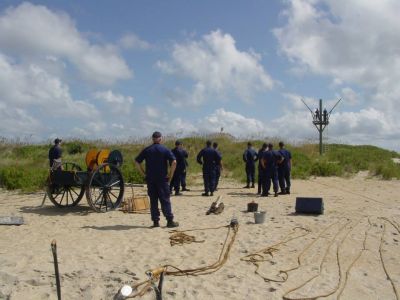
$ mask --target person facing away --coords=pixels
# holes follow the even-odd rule
[[[183,151],[185,151],[187,155],[184,160],[185,165],[185,169],[183,175],[181,179],[181,183],[182,191],[189,191],[191,190],[186,187],[187,186],[186,182],[187,170],[189,165],[187,160],[188,156],[188,154],[186,150]]]
[[[218,186],[220,177],[221,176],[222,164],[222,155],[218,148],[218,143],[216,142],[213,143],[213,148],[217,151],[221,158],[221,159],[219,164],[216,164],[215,171],[216,174],[215,183],[214,191],[217,191]]]
[[[51,171],[60,170],[62,170],[62,163],[61,159],[62,155],[62,151],[61,146],[62,140],[58,138],[57,137],[54,141],[54,145],[49,149],[48,157]]]
[[[197,156],[197,162],[202,165],[204,188],[205,192],[201,196],[212,196],[215,188],[216,170],[216,165],[220,164],[221,160],[221,156],[215,149],[211,147],[212,143],[209,139],[206,143],[206,147],[199,152]]]
[[[259,149],[257,154],[258,160],[258,189],[257,194],[261,194],[262,186],[262,175],[263,175],[262,171],[261,158],[264,151],[266,151],[268,146],[267,143],[263,143],[262,147]]]
[[[175,148],[171,150],[176,159],[176,168],[170,184],[170,189],[171,193],[173,188],[175,192],[175,195],[182,195],[182,193],[180,193],[180,186],[184,180],[183,176],[184,178],[186,171],[186,159],[188,156],[187,152],[183,149],[183,145],[181,141],[177,140],[175,143]]]
[[[243,160],[245,163],[245,168],[247,180],[247,185],[243,188],[250,188],[250,182],[251,184],[251,188],[255,188],[255,162],[257,161],[258,157],[258,156],[257,152],[253,149],[252,144],[248,141],[247,148],[243,154]]]
[[[278,181],[277,166],[283,159],[279,152],[273,150],[273,144],[269,143],[267,151],[263,152],[261,160],[263,177],[262,184],[262,192],[261,196],[266,197],[268,196],[271,185],[271,180],[273,184],[274,196],[277,197],[278,195]]]
[[[291,152],[287,150],[283,147],[285,147],[283,141],[279,142],[279,148],[280,148],[279,152],[283,159],[279,165],[278,163],[278,174],[280,190],[281,190],[280,194],[290,194],[291,180],[290,182],[291,173],[291,169],[292,159]]]
[[[162,140],[162,136],[161,133],[156,131],[152,135],[153,144],[143,149],[135,159],[135,163],[138,170],[145,178],[147,185],[150,202],[151,218],[153,222],[153,227],[159,227],[160,213],[158,207],[158,202],[160,202],[162,212],[167,221],[167,227],[171,228],[180,226],[178,222],[174,222],[174,217],[171,206],[170,197],[169,181],[174,173],[176,166],[176,159],[173,153],[167,148],[161,144]],[[142,164],[145,160],[146,167],[144,171]],[[171,166],[168,174],[168,164]]]

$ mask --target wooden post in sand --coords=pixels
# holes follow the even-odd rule
[[[51,247],[53,255],[54,261],[55,272],[57,291],[57,296],[58,300],[61,300],[61,290],[59,274],[58,265],[57,255],[57,251],[56,240],[54,239],[51,244]]]

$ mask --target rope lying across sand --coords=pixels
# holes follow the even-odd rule
[[[271,281],[274,282],[285,282],[287,279],[287,275],[283,278],[279,279],[275,279],[263,276],[258,271],[261,263],[270,260],[265,256],[273,257],[273,253],[279,251],[278,247],[287,243],[291,241],[305,236],[310,234],[311,230],[301,227],[295,227],[280,241],[272,245],[262,249],[254,253],[245,256],[241,258],[242,261],[246,261],[251,263],[256,266],[255,273],[261,277],[267,282]],[[305,231],[305,232],[299,235],[292,237],[293,233],[294,235],[298,229]],[[286,272],[280,271],[279,274],[280,275]]]
[[[171,265],[165,265],[157,269],[156,268],[157,274],[151,275],[150,279],[143,281],[133,286],[133,290],[137,290],[139,287],[143,286],[138,292],[125,298],[134,298],[140,296],[142,296],[151,289],[153,288],[155,281],[159,279],[160,275],[161,274],[177,276],[196,276],[210,274],[220,269],[225,263],[229,257],[229,253],[235,240],[238,230],[238,224],[231,221],[230,225],[211,228],[195,229],[191,230],[179,231],[177,230],[173,231],[173,234],[181,233],[190,231],[194,231],[214,229],[226,228],[228,229],[227,234],[225,239],[217,261],[210,265],[204,267],[189,269],[181,269],[175,266]]]
[[[395,294],[397,300],[399,299],[399,295],[396,287],[392,279],[387,270],[383,257],[383,253],[382,253],[384,237],[386,232],[386,222],[388,222],[391,224],[398,230],[398,228],[397,227],[393,225],[393,223],[386,218],[381,218],[384,219],[386,221],[383,226],[383,231],[381,237],[379,249],[380,258],[382,265],[383,268],[388,280],[390,281],[392,287]]]

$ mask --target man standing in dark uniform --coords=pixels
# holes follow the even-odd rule
[[[163,214],[167,220],[167,227],[171,228],[180,226],[178,223],[173,221],[174,217],[172,211],[170,199],[169,180],[175,171],[176,165],[176,158],[170,150],[161,144],[162,134],[156,131],[152,136],[153,144],[145,148],[135,159],[135,163],[140,173],[144,176],[147,183],[148,193],[150,200],[151,217],[153,222],[153,227],[160,227],[159,223],[160,215],[158,207],[158,201],[160,201]],[[142,164],[144,159],[146,163],[146,170],[144,171]],[[170,171],[168,175],[168,164],[171,164]]]
[[[218,144],[219,143],[215,142],[213,143],[213,147],[218,153],[221,157],[220,163],[218,164],[216,164],[215,171],[216,174],[215,183],[214,191],[217,191],[218,183],[219,185],[219,180],[221,175],[222,165],[222,157],[221,153],[218,148]]]
[[[280,148],[279,152],[282,157],[283,157],[283,161],[279,164],[278,165],[278,173],[280,190],[281,190],[280,194],[290,194],[291,180],[290,182],[291,164],[291,159],[292,159],[290,151],[284,149],[284,144],[283,142],[279,142],[279,146]]]
[[[181,182],[182,184],[184,180],[183,178],[185,174],[186,170],[186,162],[185,158],[189,157],[188,156],[187,152],[183,149],[183,146],[181,141],[177,140],[175,143],[175,147],[172,151],[176,159],[176,168],[173,176],[171,181],[170,188],[171,194],[173,188],[175,191],[175,195],[178,196],[183,194],[181,193],[180,192],[180,188]]]
[[[221,160],[221,156],[216,150],[211,147],[212,142],[208,140],[206,143],[206,147],[199,152],[197,156],[197,162],[202,165],[204,185],[205,191],[201,196],[212,196],[215,188],[215,183],[216,175],[215,173],[216,165],[220,164]]]
[[[182,176],[181,181],[182,191],[189,191],[191,190],[186,187],[187,186],[186,181],[187,169],[189,165],[187,160],[188,156],[188,154],[186,150],[183,151],[185,151],[187,155],[184,160],[185,166],[184,172]]]
[[[257,194],[261,194],[262,184],[262,174],[263,176],[261,161],[262,156],[263,152],[267,150],[267,145],[265,142],[259,150],[257,154],[258,160],[258,189]]]
[[[279,153],[273,150],[273,145],[270,143],[267,151],[263,152],[261,160],[263,176],[262,185],[262,196],[267,197],[270,189],[271,183],[271,179],[273,183],[274,196],[277,197],[278,195],[278,183],[277,164],[282,163],[283,157]]]
[[[255,187],[254,182],[255,184],[255,161],[257,161],[258,157],[256,152],[253,148],[251,143],[249,142],[248,141],[247,148],[243,154],[243,160],[245,163],[245,168],[247,179],[247,185],[243,188],[250,188],[250,182],[251,184],[251,188]]]
[[[52,171],[57,170],[62,170],[62,164],[61,159],[62,153],[61,144],[62,140],[58,138],[57,137],[54,141],[54,144],[49,150],[48,156],[49,160],[50,167]]]

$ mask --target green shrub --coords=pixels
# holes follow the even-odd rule
[[[83,152],[82,145],[80,143],[72,142],[67,144],[67,150],[68,154],[72,155],[79,154]]]
[[[316,161],[318,162],[313,162],[311,168],[311,175],[318,176],[326,177],[329,176],[340,176],[343,174],[343,170],[341,166],[339,164],[325,161]]]
[[[0,186],[9,190],[14,190],[19,189],[25,191],[34,191],[44,187],[46,178],[48,173],[47,170],[37,170],[33,169],[21,168],[17,166],[10,166],[1,168],[0,173]]]

